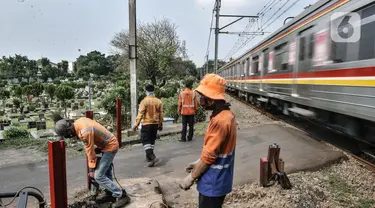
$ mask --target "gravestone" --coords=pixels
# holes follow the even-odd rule
[[[21,115],[18,117],[18,121],[24,120],[25,119],[25,115]]]
[[[34,121],[29,121],[28,123],[28,127],[29,129],[34,128],[36,128],[36,122]]]
[[[0,110],[0,116],[4,116],[5,115],[5,111],[4,110]]]
[[[46,122],[44,121],[38,121],[40,122],[36,122],[36,126],[37,130],[45,130],[46,128]]]
[[[4,126],[1,122],[0,125],[0,130],[4,130]]]
[[[39,114],[39,118],[40,120],[45,119],[45,115],[42,113],[43,114]]]

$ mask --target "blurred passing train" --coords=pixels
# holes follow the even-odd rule
[[[349,135],[375,143],[375,87],[375,0],[320,0],[243,55],[219,69],[219,74],[227,79],[227,90],[236,93],[247,101],[259,105],[265,105],[275,107],[287,115],[297,115],[317,119],[331,125]]]

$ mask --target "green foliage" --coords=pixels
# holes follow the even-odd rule
[[[52,84],[49,84],[45,85],[45,91],[49,96],[52,103],[52,101],[55,95],[56,87]]]
[[[71,108],[72,107],[72,103],[68,101],[66,103],[66,107]]]
[[[4,100],[10,97],[10,92],[4,88],[0,88],[0,99],[3,100]]]
[[[82,107],[85,105],[84,101],[80,101],[79,105]]]
[[[13,126],[8,129],[4,131],[4,138],[7,139],[12,140],[10,139],[15,139],[28,138],[29,136],[29,132],[25,129],[17,127],[13,127]]]
[[[195,116],[196,122],[202,122],[206,121],[207,115],[205,110],[198,104],[198,106],[199,106]]]
[[[63,84],[63,85],[58,86],[56,90],[55,94],[58,99],[62,101],[65,109],[65,115],[67,118],[67,110],[66,101],[74,98],[74,91],[72,87],[68,86]]]
[[[107,84],[106,86],[106,83],[102,82],[100,83],[98,83],[96,87],[98,87],[96,88],[101,90],[105,88],[106,88]]]
[[[13,91],[13,95],[19,98],[21,98],[24,92],[23,91],[22,87],[19,85],[14,85],[12,91]]]
[[[19,108],[21,103],[21,100],[17,98],[14,98],[13,100],[13,104],[17,107],[15,108]]]
[[[113,69],[110,69],[108,60],[106,59],[105,54],[100,53],[99,51],[93,51],[85,55],[81,55],[81,56],[77,58],[75,66],[76,72],[76,76],[84,78],[84,77],[88,78],[90,74],[90,73],[100,75],[106,75]]]
[[[173,96],[175,97],[163,98],[161,99],[163,104],[163,108],[164,116],[166,117],[170,117],[175,119],[175,121],[177,121],[179,116],[178,113],[178,96]]]
[[[33,95],[33,89],[32,85],[27,85],[25,86],[24,86],[22,90],[23,90],[23,92],[26,96]]]
[[[30,103],[27,107],[29,111],[35,111],[36,107],[35,104]]]
[[[60,78],[56,78],[53,80],[53,84],[58,85],[62,84],[61,83]]]
[[[28,85],[28,83],[23,81],[21,83],[20,81],[20,86],[22,87],[26,87],[24,86]]]
[[[37,97],[38,97],[42,94],[44,89],[43,85],[39,82],[36,82],[32,84],[32,95],[36,96]]]

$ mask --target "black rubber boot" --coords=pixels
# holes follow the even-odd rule
[[[152,151],[152,158],[151,156],[152,160],[149,162],[148,167],[153,167],[159,160]]]
[[[99,204],[105,203],[108,202],[115,202],[116,200],[116,198],[112,196],[112,193],[106,190],[105,191],[105,192],[100,194],[98,197],[97,196],[95,202]]]
[[[112,208],[120,208],[128,204],[128,202],[129,204],[131,200],[130,198],[125,191],[124,189],[123,192],[123,193],[121,197],[117,198],[116,199],[114,203],[112,204]]]

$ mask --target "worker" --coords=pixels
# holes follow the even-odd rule
[[[200,83],[199,87],[195,90],[200,94],[200,105],[206,110],[212,111],[207,131],[204,140],[203,149],[200,158],[186,167],[186,171],[191,173],[187,177],[182,180],[179,186],[185,190],[189,189],[197,180],[197,189],[199,193],[199,208],[221,208],[226,195],[232,191],[236,138],[237,133],[235,115],[230,109],[230,104],[225,101],[225,92],[226,80],[215,74],[207,74]]]
[[[143,119],[141,130],[141,139],[146,155],[146,159],[148,163],[149,161],[148,167],[153,167],[159,160],[154,153],[155,141],[157,137],[157,130],[162,131],[163,127],[163,106],[161,100],[155,97],[154,92],[154,86],[149,84],[145,88],[147,96],[142,100],[139,106],[139,112],[136,119],[135,125],[133,128],[134,131],[137,131],[140,124]]]
[[[186,142],[186,139],[187,125],[189,125],[189,128],[188,141],[192,141],[193,136],[194,132],[194,118],[195,114],[198,109],[198,105],[197,100],[195,93],[195,92],[192,91],[194,80],[190,79],[186,79],[188,80],[185,80],[185,85],[186,89],[180,93],[178,103],[178,112],[182,117],[182,129],[180,142]]]
[[[64,119],[59,120],[55,124],[55,131],[59,139],[78,137],[84,144],[87,156],[89,169],[89,177],[94,178],[97,183],[103,188],[105,189],[105,192],[96,198],[96,202],[99,203],[113,202],[113,207],[122,207],[130,202],[130,198],[125,190],[120,189],[113,181],[112,174],[112,164],[115,156],[119,148],[119,144],[117,138],[100,124],[95,121],[88,118],[81,118],[72,123]],[[102,157],[97,165],[96,151],[102,152]]]

